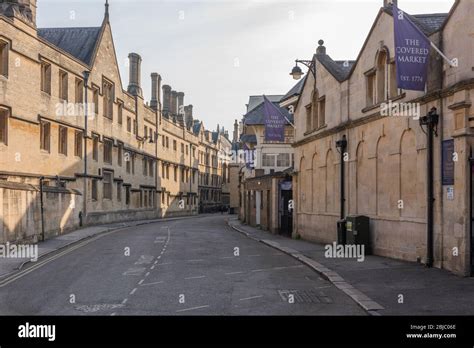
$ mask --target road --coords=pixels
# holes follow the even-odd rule
[[[364,311],[342,292],[309,268],[291,257],[270,247],[248,238],[227,226],[224,215],[209,216],[143,225],[112,232],[79,247],[74,247],[31,266],[20,273],[18,278],[0,287],[0,315],[231,315],[365,315]]]

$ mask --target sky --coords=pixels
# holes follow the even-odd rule
[[[185,104],[194,104],[194,118],[202,120],[207,129],[215,129],[218,124],[232,132],[234,119],[240,120],[245,113],[245,106],[250,95],[260,95],[285,94],[296,83],[289,74],[296,59],[310,59],[315,52],[318,40],[323,39],[329,55],[335,60],[350,60],[356,58],[384,0],[165,0],[110,0],[110,19],[123,84],[125,88],[128,84],[127,56],[131,51],[142,55],[142,84],[145,100],[149,100],[151,87],[150,73],[157,72],[162,76],[163,83],[185,93]],[[104,0],[38,0],[38,27],[67,27],[100,26],[104,15]],[[455,0],[398,0],[398,6],[409,14],[448,12]]]

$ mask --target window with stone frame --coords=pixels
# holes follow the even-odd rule
[[[49,122],[44,121],[40,121],[40,149],[49,153],[50,152],[51,136],[51,123]]]
[[[117,120],[119,125],[122,125],[123,123],[123,110],[124,106],[123,102],[120,101],[118,105],[118,113]]]
[[[138,127],[137,121],[135,118],[133,121],[133,134],[135,134],[136,136]]]
[[[124,144],[122,142],[118,142],[117,145],[117,163],[119,167],[121,167],[123,162],[123,154]]]
[[[153,159],[149,159],[148,170],[149,168],[149,175],[150,177],[154,177],[154,165],[155,161]]]
[[[325,126],[326,124],[325,114],[326,108],[326,99],[324,95],[323,97],[319,98],[318,103],[318,116],[319,114],[318,121],[318,128],[321,128]]]
[[[397,78],[396,69],[396,65],[395,61],[394,61],[389,64],[389,71],[390,75],[389,80],[390,98],[394,98],[398,96],[400,91],[398,88]]]
[[[42,61],[41,66],[41,91],[48,94],[49,96],[51,93],[51,64]]]
[[[113,83],[109,81],[104,79],[103,82],[103,116],[108,119],[113,120],[113,108],[114,100],[115,96],[114,85]]]
[[[121,182],[117,182],[117,201],[120,202],[122,201],[122,193],[123,183]]]
[[[113,177],[113,173],[109,171],[104,171],[103,174],[103,199],[106,199],[111,200],[112,198],[112,191]]]
[[[131,172],[131,166],[130,153],[128,152],[127,151],[125,155],[126,161],[126,172],[130,174]]]
[[[131,169],[133,176],[135,173],[135,163],[136,155],[134,154],[132,154],[130,159],[131,163]]]
[[[277,167],[290,167],[290,154],[288,153],[282,153],[277,155]]]
[[[9,43],[5,41],[1,40],[0,41],[0,75],[6,77],[8,77],[8,69],[9,63],[8,65],[9,59]]]
[[[130,204],[130,186],[126,186],[125,191],[125,204],[128,205]]]
[[[143,175],[146,176],[147,176],[148,172],[148,159],[145,157],[143,157],[142,162]]]
[[[0,108],[0,143],[6,145],[8,144],[8,126],[9,110]]]
[[[177,151],[177,141],[175,140],[173,140],[173,151]]]
[[[386,50],[380,50],[377,57],[376,78],[376,104],[381,103],[388,99],[387,88],[388,88],[387,83],[387,72],[388,56]]]
[[[275,167],[275,154],[262,154],[262,166],[265,167]]]
[[[130,128],[132,128],[132,124],[131,119],[130,117],[127,117],[127,132],[131,133],[132,129]]]
[[[314,130],[319,128],[320,123],[319,120],[319,110],[318,106],[319,100],[319,94],[317,90],[313,91],[311,107],[312,115],[312,124],[310,129]]]
[[[58,129],[59,134],[58,139],[58,150],[59,154],[63,154],[63,155],[67,156],[68,148],[68,131],[67,127],[63,126],[59,126],[59,131]]]
[[[66,72],[61,70],[59,73],[59,99],[60,99],[67,102],[68,100],[68,73]]]
[[[104,139],[103,144],[103,148],[104,158],[103,156],[104,163],[111,164],[112,164],[113,158],[113,140],[108,139]]]
[[[76,78],[75,85],[75,103],[78,104],[82,104],[84,101],[84,81],[81,79]]]
[[[376,75],[374,70],[373,70],[366,74],[366,105],[369,106],[375,105],[376,101],[376,88],[375,84],[376,80]]]
[[[99,113],[99,88],[94,86],[92,90],[93,95],[94,111],[95,116],[97,116]]]
[[[174,166],[174,181],[177,181],[178,174],[178,170],[177,166]]]
[[[99,136],[95,134],[93,134],[92,137],[92,156],[93,160],[98,161],[99,153]]]
[[[312,125],[312,117],[313,119],[312,110],[312,106],[313,105],[309,104],[305,107],[306,113],[306,131],[309,132],[313,130]]]
[[[92,201],[97,201],[98,199],[98,180],[96,179],[92,179],[91,184],[91,197]]]
[[[75,150],[74,152],[76,157],[78,157],[82,158],[83,152],[82,146],[83,140],[83,132],[81,131],[75,131],[75,147],[74,145]]]

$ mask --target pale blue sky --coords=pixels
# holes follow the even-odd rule
[[[200,118],[208,129],[215,129],[217,122],[231,131],[234,118],[241,119],[249,95],[268,94],[284,94],[295,84],[289,75],[295,59],[310,59],[316,48],[318,39],[323,39],[329,55],[334,59],[355,59],[383,1],[379,0],[241,0],[237,1],[221,0],[196,1],[182,0],[110,0],[110,17],[124,86],[128,86],[128,69],[125,65],[129,51],[138,53],[143,57],[142,82],[146,101],[150,98],[150,73],[155,71],[161,74],[164,83],[185,94],[185,103],[194,105],[195,117]],[[103,18],[105,0],[38,0],[38,27],[99,26]],[[409,13],[427,13],[448,12],[454,0],[399,0],[399,7]]]

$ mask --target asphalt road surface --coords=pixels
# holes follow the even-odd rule
[[[31,265],[20,273],[18,278],[0,287],[0,315],[224,315],[365,315],[364,311],[342,292],[309,268],[291,257],[270,247],[250,239],[228,227],[225,221],[226,216],[215,215],[144,225],[108,233],[83,245],[78,245]]]

